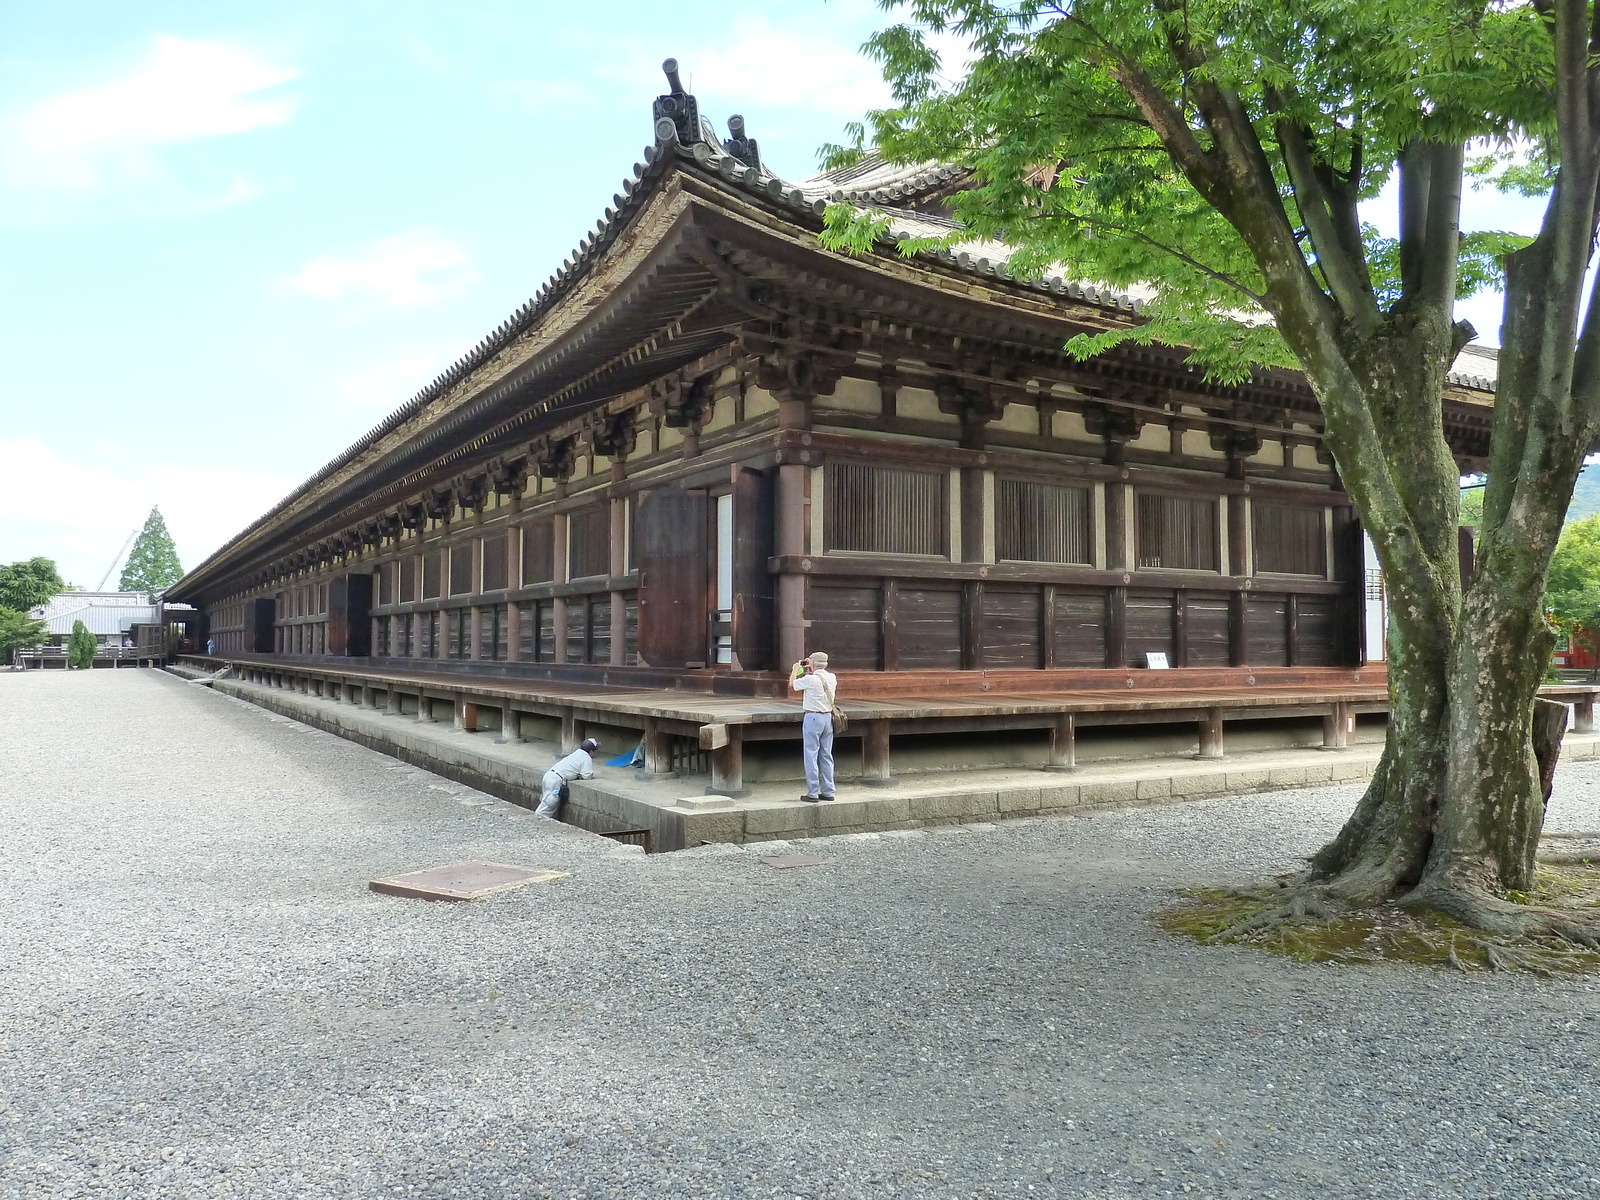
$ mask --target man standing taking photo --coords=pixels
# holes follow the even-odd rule
[[[812,803],[835,800],[833,744],[834,736],[833,713],[835,705],[837,681],[835,676],[827,670],[828,654],[815,651],[811,656],[796,663],[792,670],[792,689],[803,694],[803,757],[807,789],[801,800]]]

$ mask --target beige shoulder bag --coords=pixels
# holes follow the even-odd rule
[[[844,733],[848,728],[848,717],[837,707],[836,698],[836,684],[827,689],[827,697],[829,701],[834,734]]]

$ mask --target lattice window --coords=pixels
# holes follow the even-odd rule
[[[471,543],[464,543],[450,549],[450,595],[470,594],[473,590],[473,548]]]
[[[827,549],[873,553],[942,556],[948,552],[948,479],[947,474],[836,462],[826,468],[824,539]]]
[[[1263,573],[1308,575],[1322,578],[1326,576],[1327,560],[1326,534],[1323,509],[1257,502],[1252,504],[1251,519],[1256,571]]]
[[[440,597],[441,551],[422,556],[422,598],[431,599]]]
[[[525,525],[522,531],[523,541],[522,582],[524,587],[554,581],[554,546],[552,521],[548,518]]]
[[[1137,566],[1141,569],[1175,569],[1209,571],[1220,571],[1217,507],[1215,500],[1157,494],[1139,493],[1136,497],[1136,528]]]
[[[569,555],[570,577],[574,579],[610,575],[610,503],[602,501],[599,505],[572,513],[569,519]]]
[[[482,592],[491,592],[505,589],[508,585],[507,538],[503,531],[484,537],[481,541],[482,567]]]
[[[1058,486],[1002,478],[996,481],[996,549],[998,559],[1042,562],[1087,564],[1091,562],[1091,513],[1089,489]]]

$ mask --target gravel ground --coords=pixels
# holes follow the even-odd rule
[[[805,842],[827,865],[777,872],[740,848],[714,847],[646,860],[358,747],[153,671],[0,676],[0,1197],[986,1197],[995,1196],[1458,1197],[1593,1196],[1600,1192],[1600,1082],[1594,1073],[1600,994],[1596,982],[1309,966],[1168,938],[1145,919],[1173,885],[1256,876],[1286,867],[1335,829],[1357,791],[1331,788],[949,831]],[[369,893],[368,878],[472,856],[563,868],[571,877],[470,904],[432,904]],[[1600,765],[1562,772],[1551,825],[1600,829]]]

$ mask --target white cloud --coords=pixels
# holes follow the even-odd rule
[[[153,505],[161,507],[185,568],[191,568],[283,498],[300,480],[264,471],[186,463],[126,464],[126,469],[67,461],[38,439],[0,439],[0,475],[8,484],[0,493],[0,563],[42,555],[56,559],[68,581],[84,587],[95,587],[131,531],[139,528]]]
[[[0,131],[7,185],[14,191],[85,192],[113,183],[165,181],[166,174],[157,157],[158,150],[186,142],[232,135],[284,124],[295,112],[292,98],[266,94],[298,76],[298,70],[274,65],[240,48],[219,42],[194,41],[158,35],[145,59],[130,72],[101,85],[44,99],[6,119]]]
[[[309,261],[285,283],[294,290],[322,299],[376,302],[385,307],[407,307],[429,304],[459,293],[477,281],[480,275],[470,266],[471,258],[460,244],[419,229],[370,244],[349,258],[321,257]]]
[[[430,346],[393,353],[374,364],[336,374],[332,379],[332,393],[354,410],[371,412],[376,416],[384,415],[406,402],[465,353],[473,343],[469,339],[456,343],[441,342]]]
[[[807,22],[780,26],[763,14],[743,14],[719,37],[686,49],[679,59],[685,89],[712,97],[746,98],[769,110],[790,109],[850,119],[858,118],[866,109],[888,105],[891,96],[876,64],[861,54],[853,41],[842,40],[824,23]],[[667,90],[659,53],[641,45],[602,73],[635,89],[643,76]],[[721,115],[708,112],[702,109],[722,133]]]

